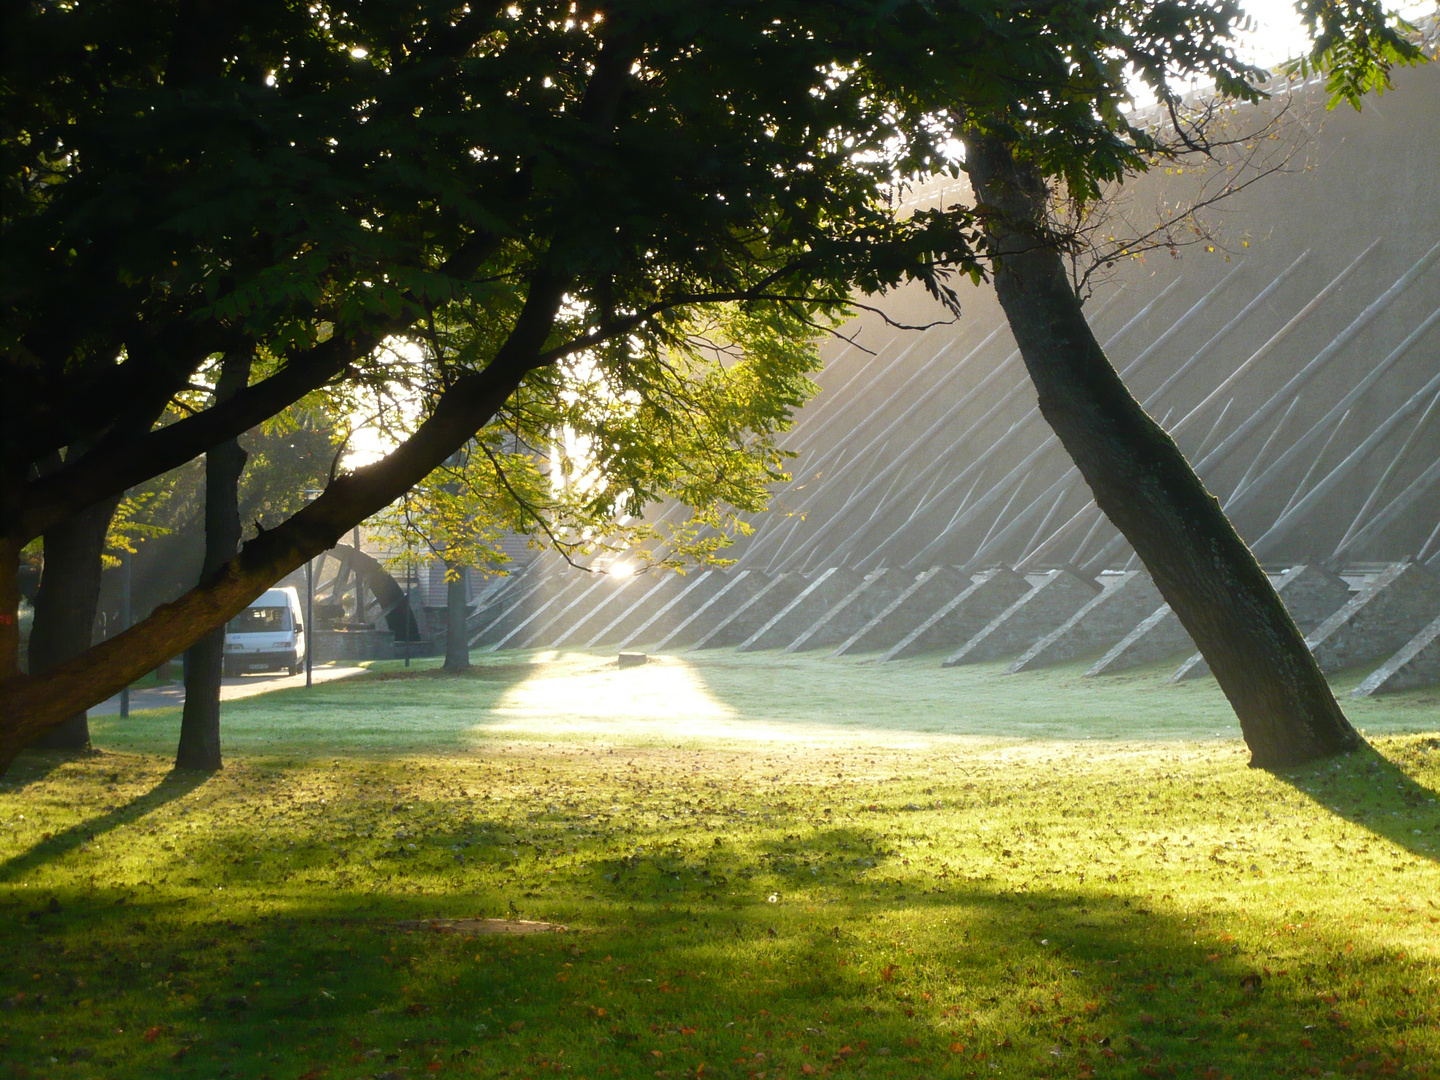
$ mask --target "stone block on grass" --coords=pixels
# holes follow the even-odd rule
[[[865,576],[848,594],[832,605],[813,623],[784,648],[784,652],[800,652],[834,647],[846,641],[892,603],[916,579],[916,575],[896,569],[879,569]]]
[[[809,583],[804,576],[793,572],[783,572],[773,576],[726,617],[712,627],[691,646],[696,650],[734,646],[746,640],[790,603]]]
[[[1005,567],[979,573],[966,588],[943,603],[897,643],[884,653],[880,660],[887,662],[927,652],[950,650],[967,641],[997,615],[1032,589],[1024,577]]]
[[[737,646],[737,651],[745,652],[781,648],[791,643],[829,609],[853,592],[863,579],[861,575],[842,567],[831,567],[817,573],[794,597]]]
[[[1363,697],[1440,684],[1440,616],[1438,616],[1350,693],[1355,697]]]
[[[692,646],[707,634],[720,622],[726,619],[769,583],[770,577],[762,572],[745,570],[726,574],[720,588],[712,593],[677,623],[655,646],[655,651],[684,649]]]
[[[1049,571],[1046,578],[989,622],[944,662],[946,667],[999,659],[1019,653],[1039,637],[1060,625],[1102,591],[1099,584],[1066,568]]]
[[[945,602],[972,584],[969,576],[952,567],[932,567],[921,573],[835,649],[832,655],[836,656],[880,650],[890,648]]]
[[[1440,614],[1440,580],[1416,563],[1407,561],[1390,565],[1363,589],[1307,636],[1306,641],[1322,671],[1329,672],[1389,657],[1398,651]]]
[[[1164,602],[1147,573],[1142,571],[1128,571],[1121,574],[1100,593],[1085,604],[1059,626],[1033,643],[1007,670],[1015,673],[1060,663],[1102,652],[1120,640],[1141,620]]]

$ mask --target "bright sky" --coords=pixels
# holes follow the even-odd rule
[[[1265,67],[1272,67],[1300,53],[1307,43],[1301,21],[1290,0],[1248,0],[1244,7],[1257,25],[1255,30],[1247,35],[1242,54],[1249,61]]]
[[[1255,31],[1248,35],[1243,55],[1246,59],[1262,67],[1272,67],[1299,54],[1306,46],[1307,42],[1300,19],[1294,9],[1293,0],[1249,0],[1243,5],[1257,25]],[[1429,14],[1434,14],[1440,7],[1436,0],[1404,0],[1398,3],[1392,1],[1385,4],[1386,11],[1397,12],[1404,18],[1412,22]]]

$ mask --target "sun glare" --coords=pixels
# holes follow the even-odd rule
[[[711,736],[741,719],[738,712],[712,695],[705,683],[690,665],[674,657],[652,657],[642,667],[619,669],[613,656],[538,654],[535,674],[511,688],[497,701],[491,713],[504,728],[508,722],[525,731],[533,730],[538,720],[562,728],[568,735],[642,738],[651,733],[658,738]],[[491,723],[485,726],[492,733],[496,725]]]

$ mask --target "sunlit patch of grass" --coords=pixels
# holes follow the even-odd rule
[[[861,742],[924,748],[945,737],[1067,740],[1238,739],[1234,713],[1212,678],[1172,686],[1166,680],[1174,665],[1158,665],[1116,677],[1085,678],[1088,661],[1015,676],[1003,675],[1004,663],[941,669],[935,656],[882,664],[808,654],[784,656],[718,650],[654,657],[641,667],[619,669],[614,655],[573,650],[473,654],[474,670],[462,678],[441,673],[436,659],[373,663],[368,675],[227,703],[224,738],[227,749],[244,753],[429,753],[513,742],[709,747],[789,743],[846,746]],[[1369,732],[1390,733],[1433,729],[1440,710],[1440,688],[1344,703],[1353,720]],[[173,751],[178,709],[137,714],[125,722],[114,716],[92,719],[97,746],[165,755]],[[1359,680],[1347,674],[1339,689]]]
[[[1376,739],[1379,752],[1274,775],[1248,769],[1236,740],[1197,737],[1206,722],[1173,718],[1154,702],[1177,701],[1142,678],[1128,692],[1151,702],[1150,727],[1138,707],[1071,671],[1028,682],[1033,707],[1053,713],[1037,723],[1098,727],[1105,739],[1002,738],[974,696],[955,705],[980,731],[957,730],[916,704],[940,693],[917,665],[893,715],[827,717],[826,710],[865,714],[887,687],[826,683],[824,662],[718,656],[617,672],[584,655],[506,659],[513,668],[445,679],[418,670],[238,703],[226,713],[231,759],[223,773],[169,774],[175,718],[141,717],[115,750],[119,721],[96,728],[111,749],[91,759],[28,756],[0,784],[0,1055],[13,1076],[269,1078],[1435,1075],[1440,1060],[1440,738],[1415,734]],[[564,934],[472,939],[401,924],[438,915],[546,919],[570,928]],[[651,691],[668,684],[705,722],[665,742],[662,697]],[[558,682],[610,699],[565,703]],[[1191,738],[1159,741],[1165,725],[1196,723]]]

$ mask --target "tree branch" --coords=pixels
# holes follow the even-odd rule
[[[53,524],[94,503],[189,461],[214,445],[241,434],[284,409],[343,371],[353,359],[371,350],[379,341],[377,334],[342,340],[333,338],[309,351],[307,359],[293,361],[279,372],[192,417],[143,434],[116,433],[106,437],[81,459],[32,482],[22,496],[17,522],[6,532],[24,543],[41,534]]]
[[[0,682],[0,771],[43,730],[119,691],[148,670],[185,649],[209,629],[226,622],[275,581],[334,545],[346,531],[392,502],[446,460],[497,414],[537,360],[558,314],[567,282],[546,274],[536,280],[508,338],[485,369],[467,374],[442,396],[431,415],[406,442],[382,460],[335,480],[318,499],[277,527],[255,537],[217,573],[124,632],[39,675],[13,676]]]

